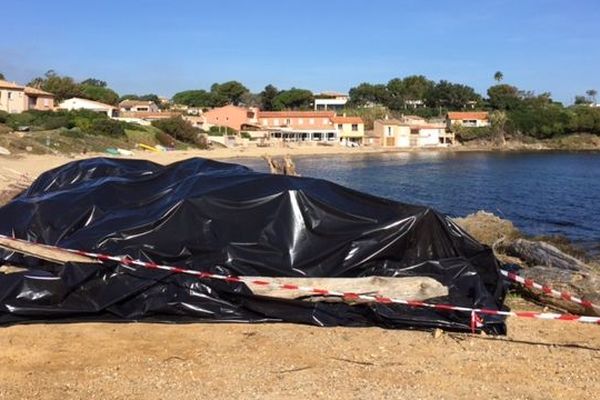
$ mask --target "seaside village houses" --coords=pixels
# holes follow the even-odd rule
[[[261,111],[256,108],[246,108],[229,105],[210,110],[204,113],[202,117],[188,117],[187,119],[195,121],[195,125],[207,130],[216,126],[224,126],[239,131],[247,132],[251,137],[277,141],[300,142],[340,142],[344,144],[354,143],[358,145],[362,143],[364,135],[364,121],[358,117],[339,116],[333,111]]]
[[[456,142],[453,131],[457,126],[474,127],[489,126],[489,114],[485,112],[448,112],[445,121],[428,121],[418,116],[406,115],[396,119],[388,117],[374,121],[373,131],[366,132],[364,121],[359,117],[346,115],[343,110],[348,100],[348,95],[332,92],[323,92],[315,96],[314,110],[304,111],[262,111],[257,108],[228,105],[194,113],[185,113],[175,107],[170,111],[163,111],[153,101],[124,100],[117,107],[92,100],[74,97],[61,102],[57,108],[67,110],[83,109],[106,114],[108,117],[149,126],[152,120],[181,116],[205,132],[226,127],[242,135],[233,134],[229,131],[210,137],[213,141],[228,145],[247,144],[249,140],[258,140],[257,144],[292,142],[311,144],[341,144],[347,146],[377,146],[397,148],[446,146]],[[0,79],[0,109],[12,113],[18,113],[29,110],[55,110],[53,94]]]
[[[54,110],[54,95],[50,93],[31,87],[18,85],[18,84],[4,80],[0,80],[0,110],[10,113],[19,113],[30,110]]]
[[[454,134],[450,131],[446,129],[447,125],[443,122],[428,122],[424,119],[417,116],[407,115],[397,119],[386,118],[374,121],[374,134],[380,138],[379,142],[382,147],[394,147],[398,148],[421,147],[429,147],[446,146],[454,143],[455,139]]]
[[[448,130],[458,126],[471,127],[485,127],[490,126],[489,113],[487,112],[449,112],[446,118],[447,126]]]

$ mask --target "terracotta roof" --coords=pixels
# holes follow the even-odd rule
[[[17,84],[13,82],[11,82],[4,80],[0,80],[0,86],[1,88],[14,89],[21,90],[25,89],[24,87]]]
[[[340,124],[346,123],[349,124],[364,124],[364,123],[362,119],[363,118],[350,116],[351,117],[340,116],[336,116],[332,118],[333,123]]]
[[[448,119],[453,120],[485,120],[489,119],[489,113],[487,112],[449,112],[448,115]]]
[[[24,90],[26,94],[37,95],[50,96],[54,97],[54,94],[38,89],[39,88],[30,87],[26,86]]]
[[[267,111],[259,111],[257,117],[260,118],[332,118],[335,116],[335,112],[331,111]]]

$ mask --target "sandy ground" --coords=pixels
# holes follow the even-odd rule
[[[437,338],[429,332],[389,330],[374,328],[323,328],[286,324],[210,324],[204,323],[180,325],[138,323],[124,324],[87,323],[83,324],[41,324],[0,327],[0,399],[183,399],[278,398],[445,399],[471,398],[512,399],[593,399],[600,393],[600,326],[553,321],[520,320],[512,319],[509,323],[509,336],[500,338],[446,333]],[[263,155],[350,154],[365,150],[315,147],[313,148],[192,151],[160,153],[139,153],[135,155],[161,163],[168,163],[194,156],[218,158],[259,156]],[[28,156],[0,158],[0,175],[10,175],[12,170],[33,176],[74,159],[63,156]],[[514,309],[534,309],[533,305],[512,298]],[[7,183],[0,179],[0,189]]]
[[[260,157],[264,155],[277,156],[283,156],[288,154],[292,156],[313,155],[343,155],[381,153],[390,151],[384,149],[371,147],[351,148],[340,146],[299,146],[297,147],[268,147],[264,148],[254,147],[230,149],[196,150],[160,152],[135,151],[133,158],[147,159],[162,164],[167,164],[192,157],[202,157],[216,159],[221,159],[241,157]],[[72,156],[62,155],[46,155],[21,154],[8,156],[0,156],[0,190],[7,183],[1,176],[12,176],[7,168],[15,172],[27,174],[34,177],[47,170],[78,159],[88,158],[94,156],[109,156],[105,154],[92,154]]]
[[[120,324],[89,323],[81,324],[35,324],[0,328],[0,399],[243,399],[304,399],[308,398],[385,399],[456,399],[475,398],[498,399],[594,399],[600,391],[600,326],[557,321],[509,320],[509,336],[501,337],[448,333],[435,337],[431,332],[387,330],[376,328],[324,328],[287,324],[195,324],[177,325],[140,323]]]

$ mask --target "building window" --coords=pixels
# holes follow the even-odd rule
[[[8,91],[7,94],[8,101],[9,100],[12,98],[12,92]]]
[[[343,130],[343,124],[339,124],[337,125],[338,129],[339,130]]]
[[[316,132],[312,134],[312,139],[315,141],[321,141],[322,139],[322,133],[321,133]]]
[[[326,125],[327,125],[331,122],[326,118],[323,119],[323,124]]]
[[[273,123],[275,126],[279,125],[279,120],[278,119],[274,119],[273,122]]]
[[[351,130],[354,131],[358,131],[358,124],[352,124]]]
[[[298,119],[298,124],[301,125],[303,124],[303,119],[301,118]]]
[[[309,120],[309,124],[314,125],[314,118],[310,118]]]
[[[387,128],[387,135],[390,136],[394,136],[394,134],[392,132],[392,128],[393,127],[389,126]]]
[[[286,125],[290,125],[291,123],[291,119],[287,118],[289,119],[286,119]]]

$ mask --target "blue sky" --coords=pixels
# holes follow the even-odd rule
[[[24,0],[4,2],[1,8],[2,32],[19,33],[14,35],[0,34],[0,69],[9,79],[24,83],[50,69],[80,79],[93,77],[105,80],[120,93],[155,93],[168,96],[185,89],[209,88],[212,83],[238,79],[254,91],[260,91],[268,82],[285,89],[294,86],[318,91],[335,90],[345,91],[363,81],[383,83],[394,77],[423,74],[434,80],[445,79],[470,85],[482,94],[493,82],[492,75],[497,70],[503,71],[506,82],[537,92],[550,91],[556,99],[570,103],[574,96],[592,88],[600,89],[600,0],[446,0],[397,0],[259,1],[108,0],[96,1],[68,0]]]

